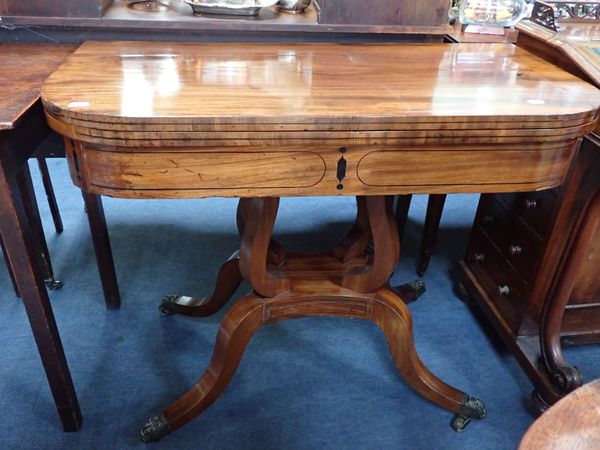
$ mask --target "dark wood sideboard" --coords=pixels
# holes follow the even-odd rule
[[[600,129],[584,138],[563,186],[551,190],[517,194],[486,194],[481,197],[465,260],[461,265],[462,278],[469,295],[486,315],[515,356],[535,386],[533,399],[542,410],[582,384],[580,372],[565,362],[560,344],[600,343],[600,230],[596,230],[583,261],[576,269],[574,279],[568,280],[574,287],[566,299],[556,293],[558,283],[566,274],[568,256],[581,229],[588,206],[600,188]],[[560,33],[553,32],[526,20],[519,25],[518,45],[600,87],[600,57],[592,48],[599,46],[593,39],[600,37],[600,25],[564,24]],[[541,103],[544,99],[531,99]]]
[[[379,0],[375,1],[355,0],[314,0],[315,7],[318,12],[319,23],[326,24],[349,24],[382,25],[423,26],[448,26],[448,10],[451,3],[447,0],[431,0],[427,1],[401,0]]]
[[[128,39],[190,41],[200,40],[205,41],[282,41],[309,42],[322,41],[335,42],[380,41],[441,42],[445,33],[451,32],[447,13],[451,0],[425,0],[417,2],[413,0],[316,0],[304,13],[290,14],[279,12],[275,6],[261,9],[257,17],[209,15],[194,16],[190,6],[180,1],[158,2],[156,7],[144,10],[143,5],[132,6],[130,0],[58,0],[50,2],[37,0],[23,2],[12,0],[0,0],[0,39],[39,40],[46,39],[63,42],[82,42],[86,40]]]
[[[101,18],[113,0],[64,0],[58,1],[36,0],[19,1],[9,0],[0,0],[0,16],[25,16],[58,17],[87,18]]]

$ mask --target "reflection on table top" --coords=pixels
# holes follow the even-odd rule
[[[401,119],[476,117],[497,118],[502,116],[521,117],[525,120],[550,115],[590,116],[600,104],[600,93],[590,85],[519,48],[509,44],[402,44],[398,45],[272,44],[214,44],[126,42],[88,42],[80,47],[44,84],[42,96],[48,110],[76,118],[103,122],[122,121],[187,121],[191,118],[202,119],[203,123],[217,123],[224,120],[245,123],[313,122],[324,119],[328,124]]]

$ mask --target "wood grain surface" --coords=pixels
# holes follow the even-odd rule
[[[588,84],[519,48],[506,44],[344,45],[327,44],[285,45],[121,42],[87,42],[80,47],[43,86],[43,102],[51,116],[95,122],[127,125],[126,132],[145,132],[157,139],[169,131],[169,140],[184,132],[230,130],[232,125],[255,131],[250,125],[262,124],[264,131],[304,130],[306,124],[317,130],[345,130],[359,124],[378,130],[404,129],[409,124],[421,123],[436,124],[445,123],[448,128],[507,128],[506,122],[518,123],[517,128],[537,128],[540,121],[563,119],[588,121],[595,120],[600,93]],[[118,138],[118,127],[99,126],[107,140]],[[167,125],[171,128],[153,128],[152,124]],[[82,131],[94,126],[82,123]]]
[[[519,447],[520,450],[590,450],[599,448],[600,438],[600,410],[598,406],[600,399],[600,380],[596,380],[579,388],[558,402],[539,418],[526,433]]]
[[[50,126],[74,141],[69,153],[74,183],[91,193],[129,198],[230,197],[257,197],[303,195],[385,195],[422,193],[535,191],[560,185],[574,156],[579,138],[597,125],[600,94],[593,86],[511,44],[417,44],[391,45],[281,44],[222,44],[126,42],[88,42],[81,47],[44,84],[42,97]]]
[[[77,47],[70,45],[60,46],[53,44],[16,44],[0,43],[0,53],[3,63],[0,72],[0,130],[13,129],[19,120],[39,98],[41,86],[44,81],[64,60]]]

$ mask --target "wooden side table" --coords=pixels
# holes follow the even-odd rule
[[[53,276],[48,258],[43,259],[45,242],[33,190],[27,159],[51,131],[45,121],[39,94],[40,86],[47,76],[73,51],[75,47],[43,44],[0,44],[3,66],[0,77],[0,234],[14,273],[15,280],[22,298],[58,411],[65,431],[75,431],[80,428],[82,419],[77,399],[47,293],[44,280]]]

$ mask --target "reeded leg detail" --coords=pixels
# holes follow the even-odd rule
[[[207,298],[197,298],[175,295],[169,295],[164,297],[159,307],[161,314],[166,315],[178,314],[195,317],[205,317],[216,313],[222,308],[233,295],[241,283],[242,279],[239,266],[239,252],[235,252],[222,266],[218,274],[215,288],[211,296]]]

